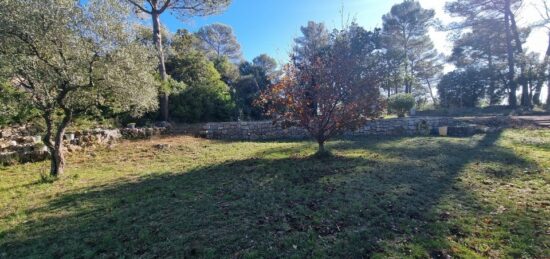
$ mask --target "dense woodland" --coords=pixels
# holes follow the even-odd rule
[[[539,22],[521,28],[518,23],[524,2],[520,0],[454,0],[446,3],[446,12],[460,21],[446,25],[435,19],[435,11],[423,8],[417,1],[407,0],[393,6],[382,18],[382,27],[369,29],[355,22],[344,24],[339,29],[329,30],[324,24],[312,21],[300,28],[303,35],[295,39],[287,64],[279,64],[266,53],[245,61],[239,43],[230,25],[215,23],[192,32],[182,29],[171,33],[160,23],[160,17],[168,13],[184,19],[221,13],[231,4],[229,0],[218,1],[208,0],[178,1],[91,0],[84,3],[72,0],[1,0],[0,6],[0,125],[41,121],[45,129],[44,141],[62,164],[61,144],[65,129],[76,120],[109,121],[121,125],[133,122],[144,124],[162,121],[185,123],[216,121],[275,119],[305,127],[321,143],[342,131],[355,128],[367,119],[381,116],[387,111],[396,113],[400,116],[415,105],[417,109],[438,109],[503,105],[528,109],[543,107],[542,89],[550,84],[550,6],[543,0],[538,5]],[[548,29],[548,50],[544,57],[523,47],[531,31],[536,28]],[[428,32],[432,29],[447,31],[454,44],[452,55],[446,56],[436,50]]]

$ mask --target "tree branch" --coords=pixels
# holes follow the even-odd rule
[[[162,14],[171,4],[171,0],[167,0],[164,4],[159,10],[159,14]]]
[[[143,12],[147,13],[148,14],[153,14],[151,13],[153,12],[149,11],[137,3],[133,0],[127,0],[129,3],[136,7]]]

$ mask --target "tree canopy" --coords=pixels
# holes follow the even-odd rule
[[[53,155],[51,171],[52,175],[62,174],[64,163],[62,147],[65,128],[75,118],[101,106],[109,107],[116,112],[129,111],[136,116],[157,108],[156,96],[158,87],[153,75],[154,64],[150,63],[152,51],[135,41],[134,31],[127,21],[128,9],[118,1],[104,0],[91,0],[84,6],[69,0],[31,0],[27,1],[0,1],[0,58],[8,63],[7,69],[3,71],[6,77],[11,79],[12,84],[28,93],[34,106],[39,110],[47,126],[44,142]]]
[[[423,9],[418,1],[406,0],[399,4],[394,5],[389,13],[382,17],[383,23],[382,35],[385,48],[393,54],[391,57],[397,59],[403,69],[403,81],[405,85],[404,93],[413,93],[413,85],[424,84],[424,80],[428,80],[436,74],[429,68],[437,64],[439,56],[428,34],[428,30],[434,21],[435,11],[430,9]]]
[[[143,13],[150,16],[152,20],[152,38],[157,51],[158,63],[158,71],[160,75],[161,81],[165,82],[168,80],[166,72],[165,61],[165,56],[163,44],[163,38],[161,32],[161,25],[160,16],[168,10],[179,18],[182,19],[193,16],[205,16],[214,14],[223,11],[230,4],[231,0],[146,0],[126,0],[129,4],[135,8],[135,13]],[[160,105],[161,119],[165,121],[169,120],[169,109],[168,107],[169,93],[160,93]]]
[[[229,26],[224,24],[216,23],[211,25],[205,26],[199,29],[199,30],[196,34],[200,41],[200,47],[213,59],[229,58],[229,60],[239,62],[242,58],[242,53],[241,55],[240,45],[237,40],[233,33],[233,29]]]
[[[319,144],[319,153],[325,153],[324,143],[329,139],[348,130],[353,130],[363,125],[367,119],[379,116],[383,109],[383,103],[380,99],[379,85],[380,81],[374,68],[377,61],[375,53],[378,34],[365,31],[354,24],[345,30],[332,32],[326,39],[322,36],[323,44],[309,38],[318,39],[318,35],[325,35],[320,24],[309,23],[316,33],[311,34],[311,29],[302,29],[304,36],[296,40],[302,44],[294,50],[292,62],[284,68],[283,77],[278,83],[263,92],[259,102],[267,107],[269,115],[284,125],[296,125],[306,129],[309,133]]]

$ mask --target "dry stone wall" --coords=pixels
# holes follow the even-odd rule
[[[69,152],[75,152],[84,149],[92,149],[98,146],[104,146],[114,144],[120,139],[145,139],[170,133],[192,135],[209,139],[232,140],[265,140],[288,139],[301,139],[308,138],[308,133],[303,129],[297,127],[285,128],[270,121],[258,121],[254,122],[229,122],[209,123],[160,127],[146,128],[104,129],[98,129],[69,133],[65,134],[65,146]],[[452,126],[459,135],[474,133],[478,129],[463,124],[472,122],[448,117],[411,117],[407,118],[387,119],[370,121],[354,132],[346,132],[344,136],[369,136],[374,135],[385,136],[420,135],[437,134],[437,128],[443,126]],[[38,130],[25,127],[10,128],[0,129],[0,165],[9,165],[7,164],[41,161],[49,158],[49,152],[42,142]]]
[[[41,138],[38,134],[39,130],[37,128],[25,126],[15,126],[13,127],[0,129],[0,166],[7,165],[19,162],[32,162],[46,160],[49,156],[49,152],[42,142]]]
[[[45,160],[50,157],[49,151],[43,143],[38,129],[26,126],[19,126],[15,127],[0,129],[0,166],[18,163],[36,162]],[[67,132],[64,137],[64,146],[67,152],[77,152],[83,149],[93,149],[100,146],[108,146],[117,142],[121,139],[146,139],[166,133],[167,128],[163,127],[156,127],[152,128],[136,128],[114,129],[96,129],[72,132]]]
[[[271,121],[259,121],[255,122],[232,122],[210,123],[206,123],[203,128],[203,132],[200,135],[209,139],[243,140],[258,140],[281,139],[291,139],[304,138],[308,136],[305,130],[297,127],[283,128],[278,124],[275,124]]]
[[[300,128],[294,127],[283,129],[281,126],[270,121],[260,121],[256,122],[234,122],[206,123],[202,125],[202,129],[194,134],[210,139],[237,140],[261,140],[284,139],[300,139],[309,137],[307,132]],[[366,123],[366,125],[353,132],[348,132],[343,135],[348,136],[362,136],[379,135],[383,136],[412,135],[427,135],[431,133],[435,133],[436,129],[441,126],[453,126],[458,124],[459,122],[452,118],[446,117],[411,117],[409,118],[403,118],[376,120]]]

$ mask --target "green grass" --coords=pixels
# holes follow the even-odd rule
[[[550,253],[550,131],[509,130],[501,133],[464,138],[442,138],[436,137],[343,139],[327,144],[334,156],[321,160],[310,156],[317,149],[313,142],[234,142],[212,141],[182,137],[122,143],[110,150],[91,151],[69,157],[69,167],[64,178],[54,182],[41,179],[40,175],[47,170],[47,162],[0,168],[0,258],[150,257],[229,257],[244,258],[303,257],[442,258],[448,255],[459,258],[547,257]],[[172,146],[166,150],[154,150],[154,143],[167,143]]]
[[[510,108],[506,106],[489,106],[485,107],[468,107],[458,108],[460,107],[452,108],[433,108],[422,110],[417,111],[417,116],[447,116],[460,117],[483,116],[509,116],[532,115],[549,115],[550,111],[544,109],[544,107],[537,106],[531,109],[519,108]]]

